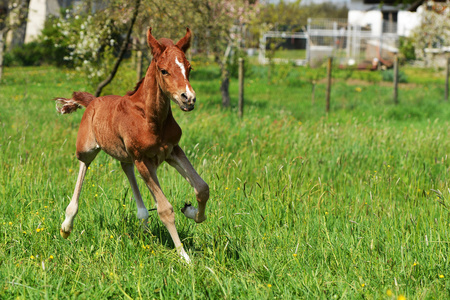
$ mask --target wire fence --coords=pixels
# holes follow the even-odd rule
[[[396,32],[398,25],[394,22],[390,22],[384,21],[379,34],[375,34],[372,28],[349,24],[347,19],[308,19],[308,25],[300,32],[289,32],[271,31],[264,34],[260,44],[260,54],[259,59],[260,63],[266,64],[272,60],[276,62],[285,61],[291,61],[298,65],[309,65],[313,67],[323,64],[328,57],[333,57],[335,62],[339,63],[339,65],[346,65],[355,66],[359,68],[374,68],[381,64],[388,67],[392,66],[395,55],[398,51],[399,37]]]

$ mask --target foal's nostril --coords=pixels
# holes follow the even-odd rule
[[[187,93],[182,93],[181,96],[184,100],[187,100],[188,98],[186,94]]]

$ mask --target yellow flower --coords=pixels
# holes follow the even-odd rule
[[[406,300],[406,297],[403,295],[399,295],[397,298],[397,300]]]
[[[13,223],[10,221],[8,224],[11,226]]]
[[[386,294],[389,298],[390,297],[393,295],[392,290],[388,289],[386,292]]]
[[[273,286],[271,284],[267,284],[267,287],[270,288]]]
[[[355,90],[356,92],[360,92],[363,90],[359,87],[356,87]]]
[[[365,287],[365,284],[363,283],[362,282],[361,287]]]
[[[113,239],[114,238],[113,235],[110,235],[110,239]]]
[[[30,259],[34,259],[36,258],[32,255],[31,254]]]
[[[413,266],[416,266],[417,264],[418,263],[414,262]]]
[[[48,206],[44,206],[45,209],[49,207]]]
[[[36,231],[38,233],[42,230],[39,228],[37,228]]]
[[[444,275],[441,274],[440,273],[439,278],[444,278]]]
[[[328,215],[328,212],[325,212],[326,215]]]
[[[50,254],[49,259],[54,259],[53,255],[51,255]]]
[[[294,252],[293,257],[297,257],[297,254],[295,253]]]

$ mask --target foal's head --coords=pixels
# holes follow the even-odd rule
[[[191,32],[188,27],[187,30],[186,35],[175,44],[172,40],[164,39],[157,40],[152,36],[150,27],[147,34],[147,40],[156,64],[156,79],[159,86],[165,95],[178,104],[183,111],[189,111],[193,110],[196,99],[195,93],[190,84],[189,79],[189,75],[191,70],[191,66],[185,56],[185,53],[190,46]]]

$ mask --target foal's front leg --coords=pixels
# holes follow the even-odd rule
[[[183,151],[180,146],[176,145],[174,148],[170,158],[167,161],[170,165],[177,169],[177,170],[191,185],[194,189],[196,197],[198,204],[198,209],[192,206],[185,206],[182,210],[185,216],[189,218],[194,220],[195,222],[200,223],[206,220],[205,212],[206,204],[209,198],[209,187],[205,181],[200,177],[193,167]]]
[[[157,166],[150,161],[151,160],[136,160],[135,165],[148,187],[153,196],[157,206],[157,211],[160,218],[163,223],[166,227],[170,234],[176,248],[180,256],[184,258],[190,264],[190,259],[188,255],[185,251],[182,244],[175,226],[175,216],[173,208],[171,204],[170,204],[162,191],[156,174]]]

